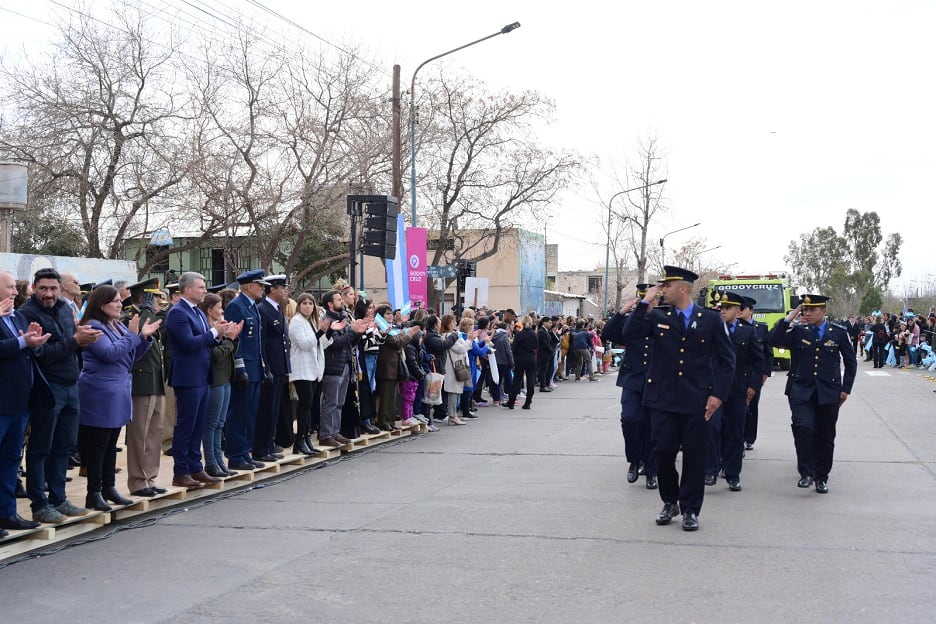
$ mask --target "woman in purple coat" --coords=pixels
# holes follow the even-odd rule
[[[88,298],[87,307],[80,324],[89,325],[102,332],[101,339],[83,350],[83,367],[78,381],[80,434],[79,439],[81,457],[87,468],[87,497],[85,507],[100,511],[112,510],[106,500],[125,506],[134,502],[121,496],[115,488],[116,446],[120,431],[132,419],[132,389],[131,365],[149,349],[151,335],[159,328],[161,321],[147,322],[140,328],[138,315],[133,317],[126,328],[119,322],[123,306],[116,287],[105,285],[94,288]]]

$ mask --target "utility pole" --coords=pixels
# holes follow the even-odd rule
[[[392,101],[392,134],[393,138],[392,147],[392,173],[393,177],[392,188],[392,195],[399,200],[402,196],[402,175],[401,152],[401,85],[400,81],[401,71],[401,66],[397,64],[393,66]]]

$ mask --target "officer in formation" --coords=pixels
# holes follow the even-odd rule
[[[284,311],[289,299],[287,278],[284,274],[264,277],[266,284],[264,288],[265,296],[257,305],[261,320],[261,340],[264,362],[268,373],[260,389],[259,406],[253,440],[252,461],[273,462],[284,457],[275,444],[277,422],[280,418],[284,387],[290,370],[290,347],[287,324]]]
[[[643,393],[646,376],[646,371],[650,358],[651,340],[649,336],[639,336],[624,340],[622,333],[622,327],[627,317],[640,300],[646,297],[650,284],[637,284],[637,299],[625,306],[608,320],[602,331],[602,341],[625,345],[625,349],[618,373],[616,385],[621,388],[621,427],[625,444],[625,455],[628,462],[627,483],[635,483],[642,472],[646,477],[646,489],[657,489],[656,455],[652,452],[651,438],[650,410],[643,405]]]
[[[800,478],[798,487],[807,488],[814,484],[817,493],[829,492],[828,479],[833,461],[835,435],[839,409],[851,393],[857,370],[856,354],[846,329],[826,320],[826,304],[829,297],[809,294],[803,296],[800,304],[773,328],[767,338],[772,346],[791,349],[791,365],[786,392],[791,410],[793,435]]]
[[[623,322],[622,340],[649,337],[652,351],[643,392],[643,405],[650,408],[653,443],[656,455],[659,490],[664,505],[655,522],[660,525],[668,525],[676,515],[683,514],[682,528],[688,531],[697,530],[704,494],[709,421],[729,394],[735,368],[735,353],[725,325],[718,312],[695,305],[692,300],[692,284],[699,277],[688,269],[665,265],[662,284],[650,288]],[[653,308],[660,293],[670,307],[666,312]],[[682,480],[674,464],[681,447],[683,454]]]
[[[742,466],[745,421],[748,405],[760,389],[763,367],[764,347],[754,327],[740,319],[741,308],[747,305],[742,296],[734,292],[723,292],[715,291],[714,298],[727,329],[735,354],[734,374],[727,397],[711,419],[709,431],[709,446],[705,482],[706,486],[715,486],[720,468],[724,470],[724,475],[730,491],[741,491],[740,475]]]
[[[741,307],[740,318],[745,322],[753,326],[764,349],[764,366],[761,375],[761,386],[748,404],[747,413],[745,421],[744,436],[745,450],[753,450],[757,435],[759,407],[759,402],[763,385],[772,374],[773,360],[773,349],[767,341],[767,336],[769,332],[768,324],[754,320],[754,311],[757,301],[750,297],[743,297],[745,304]]]

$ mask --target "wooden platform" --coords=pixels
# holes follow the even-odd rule
[[[117,490],[135,502],[126,506],[112,505],[113,512],[91,512],[85,516],[70,518],[58,525],[45,524],[29,531],[11,531],[8,537],[0,539],[0,561],[49,546],[98,529],[115,521],[120,521],[200,499],[215,497],[226,491],[232,491],[291,472],[408,436],[426,433],[428,429],[426,425],[405,426],[398,422],[398,431],[361,436],[345,447],[333,448],[316,446],[319,452],[313,456],[284,454],[284,458],[275,462],[264,462],[266,467],[251,471],[239,471],[236,475],[199,489],[191,490],[172,486],[173,458],[163,455],[157,485],[168,490],[165,494],[147,498],[129,496],[126,484],[126,451],[117,454],[118,466],[125,470],[117,474]],[[67,472],[72,481],[67,484],[66,492],[70,501],[79,506],[84,503],[86,492],[86,480],[78,475],[79,471],[76,467]],[[27,520],[32,518],[28,499],[18,499],[18,513]]]

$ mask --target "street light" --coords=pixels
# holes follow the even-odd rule
[[[695,223],[695,224],[678,229],[667,233],[659,240],[661,252],[661,268],[665,263],[665,255],[664,244],[665,238],[672,234],[687,230],[696,227],[702,223]]]
[[[604,283],[604,300],[603,313],[607,313],[609,300],[608,295],[609,269],[611,236],[612,212],[612,203],[615,198],[626,193],[647,188],[665,183],[668,179],[662,179],[655,182],[617,192],[610,197],[608,201],[608,222],[606,248],[606,257]]]
[[[410,130],[411,152],[411,227],[416,227],[417,223],[416,214],[416,153],[415,130],[415,80],[420,69],[430,62],[466,48],[503,34],[507,34],[520,27],[520,22],[514,22],[505,26],[498,31],[492,34],[432,57],[424,61],[416,68],[411,79],[410,100]]]

